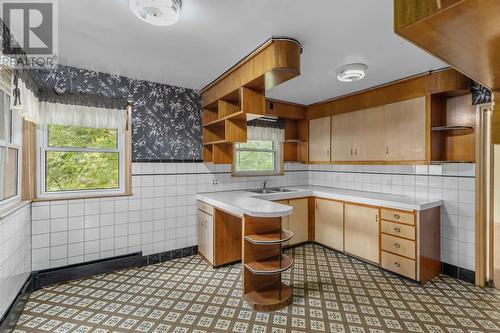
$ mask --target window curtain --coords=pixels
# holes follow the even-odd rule
[[[261,119],[250,120],[247,125],[247,140],[250,141],[258,140],[263,141],[275,141],[281,143],[285,141],[284,128],[284,123],[282,120],[270,119]]]
[[[39,101],[40,111],[39,124],[46,125],[52,124],[93,128],[104,128],[117,129],[121,132],[125,131],[127,124],[128,116],[126,108],[128,104],[126,99],[82,94],[78,93],[70,94],[58,94],[52,91],[41,91],[39,95]]]
[[[106,128],[117,129],[121,132],[125,131],[127,124],[127,110],[109,109],[82,105],[66,104],[46,102],[40,102],[40,112],[39,123],[43,125],[47,125],[51,124],[92,128]]]

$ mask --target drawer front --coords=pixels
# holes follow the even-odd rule
[[[213,206],[207,204],[201,201],[198,201],[198,209],[212,216],[213,216],[214,209]]]
[[[416,280],[416,261],[402,257],[383,251],[382,252],[382,257],[381,259],[382,267],[386,269],[415,280]]]
[[[408,240],[388,235],[382,233],[382,250],[384,250],[397,254],[410,258],[415,259],[415,242]]]
[[[382,221],[382,232],[388,234],[393,235],[399,237],[407,238],[413,240],[415,240],[415,227],[395,223],[386,221]]]
[[[382,210],[381,208],[381,217],[383,220],[387,220],[406,224],[413,225],[415,224],[415,219],[414,215],[410,212],[405,212],[388,209],[383,208]]]

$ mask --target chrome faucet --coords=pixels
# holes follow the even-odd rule
[[[265,190],[267,185],[267,180],[265,180],[262,184],[262,189]]]

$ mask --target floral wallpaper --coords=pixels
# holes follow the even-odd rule
[[[474,81],[472,81],[471,85],[472,99],[473,105],[481,104],[486,103],[491,103],[492,101],[492,95],[490,90],[489,89]]]
[[[133,102],[132,125],[133,161],[186,160],[202,160],[202,148],[201,100],[199,92],[195,90],[147,81],[133,79],[115,75],[65,66],[60,66],[58,70],[39,70],[33,74],[41,89],[53,89],[58,93],[77,93],[101,95],[108,97],[121,97]]]

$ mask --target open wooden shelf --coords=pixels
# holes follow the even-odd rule
[[[254,290],[244,295],[245,300],[252,305],[253,309],[257,311],[274,311],[284,307],[292,303],[293,298],[292,297],[293,289],[289,286],[280,282],[279,281],[279,285],[273,284],[273,285],[264,287],[260,289]]]
[[[470,130],[474,131],[474,127],[473,126],[455,125],[450,125],[446,126],[439,126],[433,127],[430,129],[434,132],[449,131],[466,131]]]
[[[293,236],[293,232],[283,229],[282,232],[275,232],[260,234],[253,234],[245,236],[245,239],[253,244],[262,245],[277,244],[289,241]]]
[[[475,163],[476,135],[475,131],[476,125],[476,113],[475,108],[472,104],[471,94],[451,94],[448,92],[431,95],[431,163],[437,164],[448,163]]]
[[[249,270],[252,273],[258,275],[272,275],[279,274],[291,268],[293,264],[293,260],[289,257],[285,255],[281,255],[281,259],[279,255],[263,259],[256,260],[245,264],[245,268]]]

